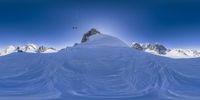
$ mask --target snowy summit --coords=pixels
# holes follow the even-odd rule
[[[92,29],[88,31],[88,32],[84,34],[80,44],[76,47],[78,47],[82,46],[83,47],[95,47],[104,46],[119,47],[128,47],[128,45],[124,43],[124,42],[117,38],[104,34],[100,32],[94,28],[92,28]]]

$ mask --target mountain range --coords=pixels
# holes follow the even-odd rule
[[[12,45],[7,47],[7,48],[0,51],[0,56],[4,56],[12,53],[19,52],[34,53],[50,53],[57,52],[57,50],[51,47],[39,46],[34,44],[30,44],[29,42],[29,44],[22,46],[16,46]]]
[[[200,50],[186,49],[178,49],[174,48],[172,49],[168,48],[161,44],[155,43],[156,44],[150,43],[143,43],[133,42],[130,46],[130,47],[135,49],[141,51],[149,53],[160,56],[163,56],[171,58],[193,58],[200,57]],[[7,47],[7,48],[0,51],[0,56],[4,56],[12,53],[19,52],[36,53],[53,53],[59,51],[52,47],[40,46],[33,44],[29,43],[29,44],[22,46],[14,46],[12,45]],[[83,35],[81,42],[83,45],[84,43],[84,42],[88,41],[90,36],[94,36],[94,40],[96,35],[101,35],[97,38],[101,37],[102,39],[103,37],[99,31],[93,28],[94,29],[92,29]],[[108,41],[112,42],[113,37],[111,40],[107,39],[104,41]],[[113,45],[114,46],[120,45],[116,43],[112,43]],[[76,46],[80,44],[81,43],[75,43],[74,46]],[[94,46],[98,44],[98,42],[96,43],[91,43],[95,45]],[[125,44],[124,42],[123,46]],[[107,37],[109,37],[108,35]],[[91,39],[90,41],[92,41]]]
[[[173,58],[193,58],[200,57],[200,50],[186,49],[180,49],[172,48],[174,49],[166,48],[164,45],[156,43],[155,44],[145,43],[141,43],[133,42],[130,47],[138,50],[146,52],[157,55],[162,56]]]

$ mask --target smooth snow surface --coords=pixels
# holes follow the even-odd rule
[[[0,100],[200,100],[200,58],[192,59],[171,59],[146,53],[127,47],[118,39],[104,35],[99,37],[97,36],[84,44],[80,44],[79,46],[67,48],[56,53],[49,54],[31,53],[15,53],[5,56],[0,57]],[[111,44],[115,44],[115,46],[111,46]]]

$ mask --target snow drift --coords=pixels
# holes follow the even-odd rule
[[[114,37],[102,34],[93,34],[86,39],[88,40],[73,47],[69,47],[56,53],[46,54],[36,53],[38,54],[18,53],[14,53],[6,56],[0,57],[0,99],[21,99],[28,100],[32,99],[37,100],[51,99],[76,100],[152,100],[161,100],[165,99],[176,100],[181,100],[185,99],[196,100],[200,99],[200,58],[190,59],[172,59],[150,54],[129,48],[124,42]]]

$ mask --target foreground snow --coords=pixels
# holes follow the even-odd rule
[[[14,100],[19,99],[29,100],[33,99],[40,100],[48,99],[50,100],[54,99],[73,100],[163,100],[167,99],[174,100],[200,100],[200,58],[192,59],[171,59],[150,54],[129,48],[121,40],[102,34],[93,36],[86,42],[73,47],[67,48],[56,53],[46,54],[40,54],[14,53],[6,56],[0,57],[0,99]],[[117,44],[114,47],[113,44]]]

